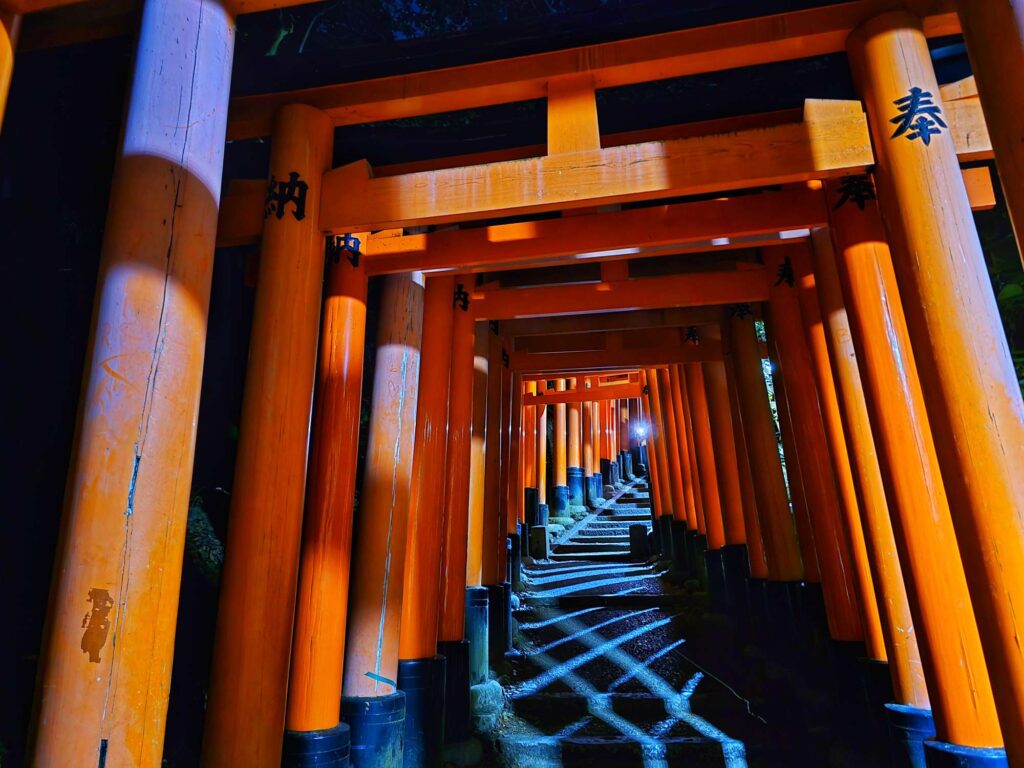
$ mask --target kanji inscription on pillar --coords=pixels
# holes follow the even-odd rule
[[[947,126],[941,117],[942,108],[933,102],[933,94],[916,86],[911,86],[908,95],[894,101],[899,114],[890,119],[890,123],[897,125],[896,129],[890,138],[894,139],[904,135],[909,140],[921,139],[924,145],[930,145],[932,135],[940,134]]]
[[[275,176],[271,176],[265,201],[265,219],[273,215],[282,220],[290,204],[294,207],[291,212],[296,221],[302,221],[306,214],[306,200],[308,189],[308,184],[301,180],[298,172],[291,171],[287,180],[277,180]]]

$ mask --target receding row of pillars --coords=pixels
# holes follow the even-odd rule
[[[894,132],[908,96],[939,93],[919,20],[907,13],[888,13],[861,26],[848,43],[851,62],[866,107],[877,163],[871,193],[839,205],[847,191],[830,180],[831,235],[766,253],[786,278],[773,289],[765,316],[788,479],[783,474],[753,318],[737,312],[724,329],[724,362],[648,370],[636,418],[653,423],[647,458],[656,507],[721,547],[746,543],[750,576],[781,584],[820,579],[834,638],[860,640],[891,669],[898,704],[933,712],[938,742],[971,747],[1005,747],[1011,763],[1024,762],[1024,517],[1024,410],[949,133],[934,123]],[[205,766],[278,766],[283,734],[336,728],[343,691],[350,718],[396,695],[402,662],[434,659],[439,642],[456,658],[466,642],[467,587],[507,595],[507,538],[521,518],[520,470],[541,466],[547,442],[523,440],[523,380],[506,366],[501,341],[456,304],[450,278],[401,275],[384,280],[366,460],[355,527],[353,503],[366,294],[366,274],[346,260],[328,267],[325,297],[322,240],[314,219],[284,208],[266,218],[203,752]],[[34,765],[161,764],[203,359],[235,23],[222,4],[146,0],[112,193],[76,438],[40,668],[32,751]],[[276,118],[270,174],[278,180],[299,169],[309,182],[307,211],[318,210],[319,178],[330,162],[333,127],[323,112],[289,105]],[[987,51],[971,45],[1007,197],[1018,213],[1020,111],[998,107],[1020,97],[1021,81],[996,78]],[[578,469],[593,476],[618,453],[612,434],[629,435],[608,405],[581,409]],[[967,34],[1020,52],[1020,10],[1004,26],[964,1]],[[10,81],[10,50],[0,55],[0,86]],[[179,91],[189,94],[190,120],[181,122]]]

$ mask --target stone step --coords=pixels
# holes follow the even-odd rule
[[[630,541],[628,532],[621,534],[610,532],[593,532],[585,531],[574,535],[565,543],[598,544],[625,544],[627,547]]]
[[[555,549],[558,554],[573,553],[588,554],[600,552],[612,552],[629,553],[629,542],[628,537],[614,542],[584,541],[579,541],[575,539],[559,544]]]
[[[502,737],[499,741],[505,764],[513,768],[594,768],[598,766],[610,768],[634,768],[650,764],[652,759],[663,765],[684,766],[695,768],[718,767],[726,765],[721,744],[701,737],[670,736],[643,743],[626,736],[609,734],[604,736],[585,735],[559,738],[551,737],[539,739],[530,736]]]
[[[583,561],[618,562],[628,563],[633,562],[628,549],[606,552],[596,551],[578,552],[553,552],[550,556],[550,560],[558,562],[578,560]]]

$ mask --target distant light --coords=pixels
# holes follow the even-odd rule
[[[731,240],[727,237],[716,237],[711,240],[711,244],[714,246],[725,246],[730,244]]]
[[[635,429],[636,436],[641,439],[646,438],[647,432],[646,427],[642,425],[638,425]]]
[[[802,229],[779,231],[779,239],[783,240],[792,239],[796,239],[810,236],[810,230],[806,228]]]
[[[633,255],[640,253],[640,249],[636,247],[626,248],[581,253],[576,255],[576,259],[584,259]]]

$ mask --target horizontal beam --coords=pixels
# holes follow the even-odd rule
[[[860,0],[848,3],[527,56],[317,88],[233,99],[227,132],[231,140],[270,135],[273,116],[280,106],[291,103],[308,104],[326,111],[336,125],[360,124],[535,99],[546,98],[549,79],[589,72],[597,89],[842,52],[851,31],[866,19],[886,11],[905,9],[904,0]],[[924,16],[925,35],[933,37],[957,34],[960,30],[958,19],[946,0],[923,3],[932,10]],[[267,4],[266,0],[237,0],[239,7]]]
[[[638,383],[628,383],[626,384],[617,384],[582,390],[569,390],[563,391],[549,390],[533,395],[524,395],[522,401],[523,406],[586,402],[597,402],[618,399],[630,399],[639,397],[642,389]]]
[[[648,347],[658,345],[675,346],[685,341],[685,327],[662,327],[625,331],[595,331],[587,333],[573,333],[558,335],[528,336],[513,339],[513,350],[520,352],[547,354],[576,351],[598,351],[617,348],[627,349]]]
[[[516,352],[510,353],[510,367],[515,371],[527,372],[607,370],[617,368],[653,367],[694,362],[706,362],[721,359],[721,343],[716,341],[709,341],[698,345],[681,345],[673,347],[658,347],[628,350],[615,350],[595,352],[569,352],[557,354],[536,354]],[[594,391],[601,391],[600,387]]]
[[[361,160],[324,174],[320,212],[320,229],[336,232],[441,224],[498,216],[519,215],[798,182],[865,171],[874,161],[865,119],[859,102],[807,101],[804,122],[736,132],[573,152],[519,161],[374,178],[369,164]]]
[[[609,282],[523,288],[477,288],[472,293],[471,308],[478,320],[499,320],[522,317],[534,317],[636,309],[652,309],[672,307],[694,307],[763,301],[767,299],[769,285],[775,275],[759,265],[734,271],[702,272]]]
[[[714,324],[722,322],[723,308],[715,306],[609,312],[598,314],[573,315],[503,320],[500,325],[502,335],[517,341],[521,337],[586,333],[597,331],[613,331]]]

